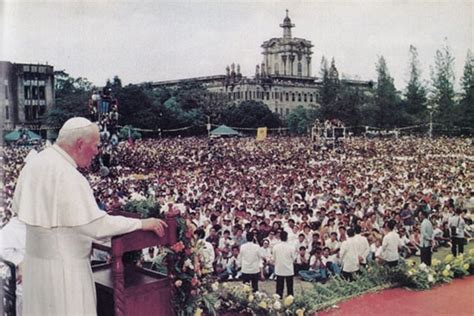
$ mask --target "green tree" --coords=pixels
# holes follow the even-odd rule
[[[299,134],[297,135],[305,134],[312,126],[314,122],[318,115],[316,108],[307,108],[300,105],[291,111],[287,119],[288,128],[292,134]]]
[[[459,104],[457,124],[461,127],[467,127],[471,129],[469,131],[472,135],[474,126],[474,57],[470,49],[468,51],[464,68],[463,76],[461,79],[461,89],[462,87],[461,98]]]
[[[406,88],[405,95],[405,109],[408,115],[410,115],[410,123],[418,123],[423,122],[426,118],[426,103],[427,99],[426,94],[426,90],[424,86],[421,81],[421,72],[418,59],[418,55],[417,50],[414,46],[410,45],[409,54],[410,55],[409,62],[409,71],[410,75],[408,83]]]
[[[432,85],[433,89],[432,90],[431,101],[434,105],[435,110],[434,115],[434,120],[441,123],[448,128],[453,128],[455,116],[454,112],[455,108],[454,95],[454,82],[455,78],[453,69],[454,65],[454,57],[451,52],[449,47],[445,46],[440,50],[436,50],[435,61],[435,66],[431,70]]]
[[[58,128],[68,119],[75,116],[88,116],[88,102],[91,95],[93,86],[85,77],[74,78],[64,71],[55,71],[55,107],[47,112],[42,119],[43,123],[44,123],[51,127]]]
[[[256,128],[261,127],[276,128],[281,126],[281,122],[278,116],[269,109],[267,105],[260,101],[255,101],[251,100],[242,102],[238,105],[234,104],[225,110],[223,114],[223,120],[225,124],[235,127]]]
[[[337,114],[336,118],[342,121],[347,126],[359,126],[362,122],[361,108],[365,101],[364,95],[361,90],[357,87],[352,87],[348,85],[342,85],[340,89],[338,98],[335,104],[334,109],[335,114]]]
[[[154,129],[158,129],[159,116],[160,110],[153,102],[146,90],[143,86],[133,85],[129,85],[115,92],[116,97],[119,101],[119,125],[131,125],[139,128]]]
[[[336,67],[334,58],[333,58],[329,69],[325,68],[326,64],[322,66],[322,71],[323,75],[322,86],[320,92],[321,102],[321,106],[320,113],[323,119],[331,119],[338,118],[339,114],[337,110],[337,103],[341,88],[341,83],[339,79],[338,71]],[[322,61],[325,62],[325,60]]]
[[[391,77],[385,60],[383,56],[381,56],[376,65],[376,69],[378,76],[374,98],[373,100],[374,104],[373,108],[375,121],[374,124],[379,127],[386,128],[390,128],[403,125],[402,118],[402,114],[400,106],[400,98],[398,97],[396,89],[393,82],[393,78]]]
[[[113,93],[117,93],[122,87],[122,82],[120,78],[116,75],[115,75],[112,80],[108,79],[105,86],[106,87],[111,89]]]

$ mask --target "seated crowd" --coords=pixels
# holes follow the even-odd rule
[[[474,150],[468,140],[443,138],[435,139],[410,138],[394,139],[374,139],[354,138],[345,140],[337,150],[313,151],[310,140],[303,138],[274,137],[258,143],[253,139],[219,139],[211,141],[199,138],[150,139],[138,141],[134,145],[124,142],[120,143],[111,157],[109,176],[102,177],[91,171],[84,171],[92,185],[99,205],[106,211],[120,210],[128,200],[150,198],[157,199],[164,210],[175,208],[195,227],[195,236],[202,240],[206,267],[222,281],[241,278],[240,247],[245,243],[250,232],[261,253],[255,260],[259,261],[261,279],[275,279],[275,265],[272,249],[279,243],[283,231],[288,243],[294,247],[295,256],[294,265],[295,274],[308,281],[324,281],[332,275],[340,275],[349,278],[371,261],[392,263],[404,258],[420,254],[420,212],[427,213],[434,229],[435,247],[451,246],[450,219],[457,214],[468,235],[472,222],[470,217],[474,204],[474,190],[469,170],[474,170]],[[4,181],[2,185],[2,195],[6,203],[0,215],[5,223],[9,217],[9,206],[18,174],[30,149],[15,147],[2,147]],[[156,248],[144,251],[143,261],[151,261],[156,255]]]

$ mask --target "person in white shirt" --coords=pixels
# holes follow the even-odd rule
[[[464,236],[465,222],[462,217],[462,213],[461,209],[456,209],[455,216],[450,217],[448,223],[449,228],[451,233],[452,245],[451,250],[454,257],[464,252]]]
[[[308,270],[309,268],[310,255],[307,251],[305,246],[301,246],[298,251],[296,257],[294,265],[294,274],[298,274],[300,270]]]
[[[358,272],[360,267],[359,256],[356,241],[354,238],[355,233],[353,229],[351,228],[347,230],[348,239],[341,243],[340,252],[339,254],[341,259],[342,265],[342,277],[349,281],[353,281],[353,273]]]
[[[215,258],[215,251],[213,245],[209,242],[205,240],[205,231],[202,229],[197,229],[194,233],[198,240],[196,244],[197,252],[199,256],[201,264],[203,269],[206,269],[208,273],[213,273],[213,265]]]
[[[258,291],[258,284],[260,269],[260,263],[262,258],[260,248],[254,241],[254,233],[249,231],[246,235],[247,242],[240,247],[240,253],[238,259],[239,263],[241,267],[242,277],[243,282],[247,283],[251,282],[253,291],[254,292]]]
[[[320,281],[324,282],[327,278],[327,267],[323,261],[322,254],[322,250],[319,248],[312,250],[309,264],[307,270],[302,270],[298,272],[302,279],[309,282],[316,281]]]
[[[295,259],[295,255],[294,246],[288,243],[288,235],[286,231],[282,231],[280,234],[281,243],[276,244],[273,248],[273,255],[275,263],[275,273],[277,277],[276,292],[281,298],[283,297],[284,285],[285,279],[287,286],[287,295],[294,295],[293,287],[293,283],[294,269],[293,263]]]
[[[361,227],[357,225],[356,225],[354,229],[355,233],[354,240],[357,247],[357,250],[360,264],[364,267],[367,263],[367,259],[369,255],[370,251],[370,246],[368,241],[366,237],[361,235]]]
[[[260,251],[262,256],[261,265],[261,278],[265,280],[265,276],[269,276],[269,279],[274,279],[274,264],[269,240],[267,239],[263,239],[263,242],[261,248],[260,246]]]
[[[383,238],[382,243],[382,250],[381,257],[386,263],[390,267],[394,267],[398,265],[399,257],[399,248],[403,246],[398,233],[394,231],[396,223],[394,220],[389,220],[385,226],[386,234]]]

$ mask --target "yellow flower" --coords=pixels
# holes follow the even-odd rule
[[[197,308],[195,311],[194,316],[201,316],[203,312],[204,311],[200,308]]]
[[[251,302],[254,300],[254,296],[253,295],[249,295],[248,297],[248,301]]]
[[[285,306],[289,306],[293,303],[294,299],[295,298],[291,295],[290,295],[286,297],[283,302]]]
[[[469,251],[469,255],[474,256],[474,249],[470,249]]]
[[[448,277],[449,275],[449,271],[448,270],[444,270],[442,273],[442,274],[444,277]]]
[[[463,268],[466,270],[468,270],[470,265],[467,263],[463,265]]]
[[[406,263],[408,267],[411,267],[415,265],[415,262],[412,260],[406,260]]]
[[[457,259],[462,260],[464,259],[464,254],[462,253],[458,255],[457,258]]]
[[[447,263],[451,262],[454,258],[455,257],[451,254],[448,254],[445,258],[444,260],[446,264]]]
[[[295,312],[296,316],[304,316],[304,309],[297,309]]]
[[[259,303],[258,306],[264,309],[267,309],[267,303],[264,301],[263,301]]]
[[[252,289],[249,285],[245,284],[243,286],[243,291],[247,292],[251,292],[252,290]]]
[[[441,262],[441,261],[437,259],[433,259],[432,261],[432,265],[435,266],[439,265]]]

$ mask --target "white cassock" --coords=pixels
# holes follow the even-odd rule
[[[109,237],[141,229],[141,220],[109,215],[99,209],[88,182],[77,170],[77,166],[73,159],[58,146],[55,145],[44,150],[26,164],[19,176],[13,200],[13,211],[18,214],[18,219],[26,224],[26,253],[24,262],[23,289],[23,315],[96,315],[96,302],[95,287],[89,258],[93,240]]]
[[[25,240],[26,232],[25,225],[14,216],[0,231],[0,257],[11,262],[17,267],[24,260],[25,252]],[[21,283],[17,283],[16,288],[16,315],[21,316],[22,304],[23,299],[22,298],[23,289]]]

